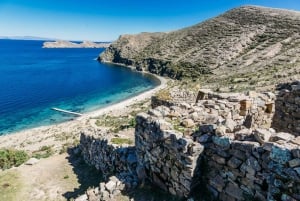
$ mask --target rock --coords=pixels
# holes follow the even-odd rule
[[[235,133],[235,140],[245,141],[246,140],[251,140],[249,139],[253,138],[252,131],[251,129],[244,129],[240,130],[236,132]]]
[[[150,109],[148,112],[149,115],[152,115],[158,117],[162,117],[163,115],[161,112],[155,109]]]
[[[300,167],[297,167],[293,169],[297,172],[298,176],[300,176]]]
[[[85,194],[84,194],[80,196],[75,199],[75,201],[88,201],[88,196]]]
[[[110,199],[110,193],[108,191],[104,190],[102,191],[101,192],[101,201],[105,201]]]
[[[205,134],[203,135],[198,138],[198,142],[201,143],[205,143],[211,140],[211,135],[207,134]]]
[[[238,200],[243,200],[244,196],[243,198],[243,192],[239,187],[235,185],[230,182],[229,183],[225,189],[225,192],[229,195],[237,199]]]
[[[297,199],[295,199],[292,197],[284,193],[283,195],[282,193],[281,200],[282,201],[297,201]]]
[[[231,119],[226,119],[225,124],[225,126],[228,128],[227,131],[229,133],[235,132],[234,131],[236,124],[237,126],[236,122]]]
[[[269,141],[269,140],[272,135],[273,134],[269,131],[264,129],[256,129],[253,133],[254,136],[256,140],[262,144],[264,144],[264,143]]]
[[[109,194],[110,193],[114,192],[112,191],[115,190],[116,186],[116,181],[113,181],[111,180],[105,184],[105,188],[106,188],[108,192],[109,190]]]
[[[215,131],[215,134],[218,136],[225,136],[226,134],[227,127],[222,125],[221,125],[217,127]]]
[[[281,140],[282,140],[287,142],[292,140],[296,137],[293,135],[288,133],[280,132],[278,133],[276,133],[271,136],[270,139],[271,142],[275,142]]]
[[[153,176],[153,181],[157,186],[166,191],[168,190],[168,189],[164,182],[154,173]]]
[[[254,157],[250,156],[246,161],[246,164],[256,171],[260,171],[261,169],[261,167],[258,162]]]
[[[34,158],[30,158],[29,160],[25,162],[25,165],[33,165],[39,162],[39,159]]]
[[[190,109],[191,107],[191,105],[185,102],[182,103],[181,102],[179,106],[184,109]]]
[[[96,195],[94,191],[94,189],[88,189],[86,193],[88,197],[88,200],[91,201],[96,201],[100,200],[100,196]]]
[[[147,176],[145,170],[144,166],[140,165],[138,165],[136,169],[136,170],[139,180],[143,180],[146,179]]]
[[[204,125],[200,125],[199,128],[199,132],[202,134],[210,134],[214,133],[215,129],[216,129],[216,125],[214,124],[202,124]]]
[[[288,162],[290,167],[292,167],[292,168],[300,166],[300,159],[298,158],[291,160]]]
[[[227,137],[221,137],[213,136],[212,139],[215,144],[225,149],[229,149],[230,147],[230,139]]]
[[[170,123],[163,119],[159,119],[155,121],[156,126],[160,128],[162,130],[168,130],[172,128],[172,127],[171,123]]]
[[[178,112],[173,110],[171,110],[171,112],[167,115],[172,118],[175,117],[179,117],[182,115]]]
[[[191,128],[195,126],[195,124],[193,120],[191,119],[187,119],[183,120],[181,124],[185,127],[187,128]]]
[[[281,164],[285,164],[287,162],[291,160],[291,152],[288,150],[284,148],[276,147],[278,146],[273,146],[270,154],[270,157],[272,160]]]
[[[135,153],[132,153],[128,155],[127,160],[127,161],[129,164],[130,165],[137,163],[137,158]]]
[[[300,145],[300,136],[299,136],[295,138],[291,141],[291,142],[297,145]],[[299,155],[300,157],[300,154]]]
[[[215,154],[211,156],[211,159],[215,161],[219,164],[224,165],[226,162],[225,158],[222,157]]]
[[[205,117],[205,119],[203,123],[208,124],[216,124],[217,123],[219,119],[218,115],[206,114],[208,115],[205,115],[204,119]]]
[[[213,187],[219,192],[223,192],[222,191],[225,186],[225,183],[223,178],[218,174],[219,175],[217,175],[211,179],[209,180],[209,184]]]
[[[227,162],[228,166],[230,166],[231,168],[235,168],[234,169],[239,167],[242,163],[243,162],[235,157],[234,157],[230,158],[231,159]]]

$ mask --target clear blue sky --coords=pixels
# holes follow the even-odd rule
[[[218,15],[232,8],[244,5],[258,5],[279,8],[283,8],[296,10],[300,11],[300,0],[202,0],[177,0],[151,0],[147,1],[141,0],[51,0],[0,0],[0,36],[37,36],[73,40],[84,40],[107,41],[115,40],[120,34],[131,33],[163,31],[171,31],[198,23],[204,20]]]

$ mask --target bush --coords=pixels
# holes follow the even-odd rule
[[[2,169],[6,169],[10,168],[14,166],[18,166],[22,164],[26,161],[27,161],[29,157],[27,153],[24,151],[17,150],[11,149],[0,149],[0,168]]]
[[[111,143],[119,145],[126,144],[130,145],[134,143],[133,142],[131,139],[125,138],[112,138],[111,141]]]
[[[54,151],[53,151],[51,146],[42,146],[38,151],[34,151],[32,155],[32,157],[39,159],[43,158],[47,158],[54,154]]]

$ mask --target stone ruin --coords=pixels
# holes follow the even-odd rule
[[[194,196],[194,192],[200,192],[203,200],[280,200],[287,201],[300,200],[300,82],[279,85],[276,94],[270,92],[264,93],[249,92],[245,94],[232,93],[228,94],[215,93],[208,90],[200,90],[194,102],[171,102],[158,106],[158,103],[166,103],[160,100],[155,103],[156,107],[145,113],[137,115],[136,120],[137,124],[135,130],[135,146],[122,148],[109,145],[103,134],[100,138],[98,132],[96,138],[83,131],[81,138],[82,153],[86,161],[91,164],[109,176],[115,175],[128,188],[136,186],[146,179],[155,184],[162,189],[180,197],[198,199]],[[101,184],[98,190],[98,197],[103,200],[103,196],[113,196],[114,188],[108,194],[102,192],[101,188],[107,184]],[[107,169],[111,170],[108,174]]]

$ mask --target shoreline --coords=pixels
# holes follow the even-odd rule
[[[11,133],[0,136],[0,148],[12,148],[21,149],[29,151],[34,151],[38,149],[43,146],[48,146],[49,142],[55,149],[59,148],[63,145],[58,142],[57,138],[62,138],[67,134],[72,133],[72,137],[77,134],[77,138],[82,129],[92,126],[90,120],[97,117],[108,113],[117,112],[124,110],[124,114],[129,106],[152,97],[155,93],[167,86],[167,79],[163,77],[147,72],[140,71],[143,74],[147,74],[152,76],[159,81],[159,85],[149,90],[143,92],[134,96],[108,106],[89,112],[83,114],[83,115],[72,120],[55,124],[37,127]],[[132,69],[132,67],[124,66],[127,67]]]
[[[85,113],[81,116],[76,118],[78,120],[89,118],[93,118],[104,114],[112,111],[113,110],[118,110],[131,105],[139,101],[141,101],[151,97],[153,95],[160,90],[166,87],[167,81],[167,79],[160,76],[154,75],[150,73],[146,72],[141,72],[141,73],[150,75],[155,77],[155,79],[158,79],[160,83],[155,87],[149,90],[143,92],[134,96],[121,101],[108,106],[97,110]]]

